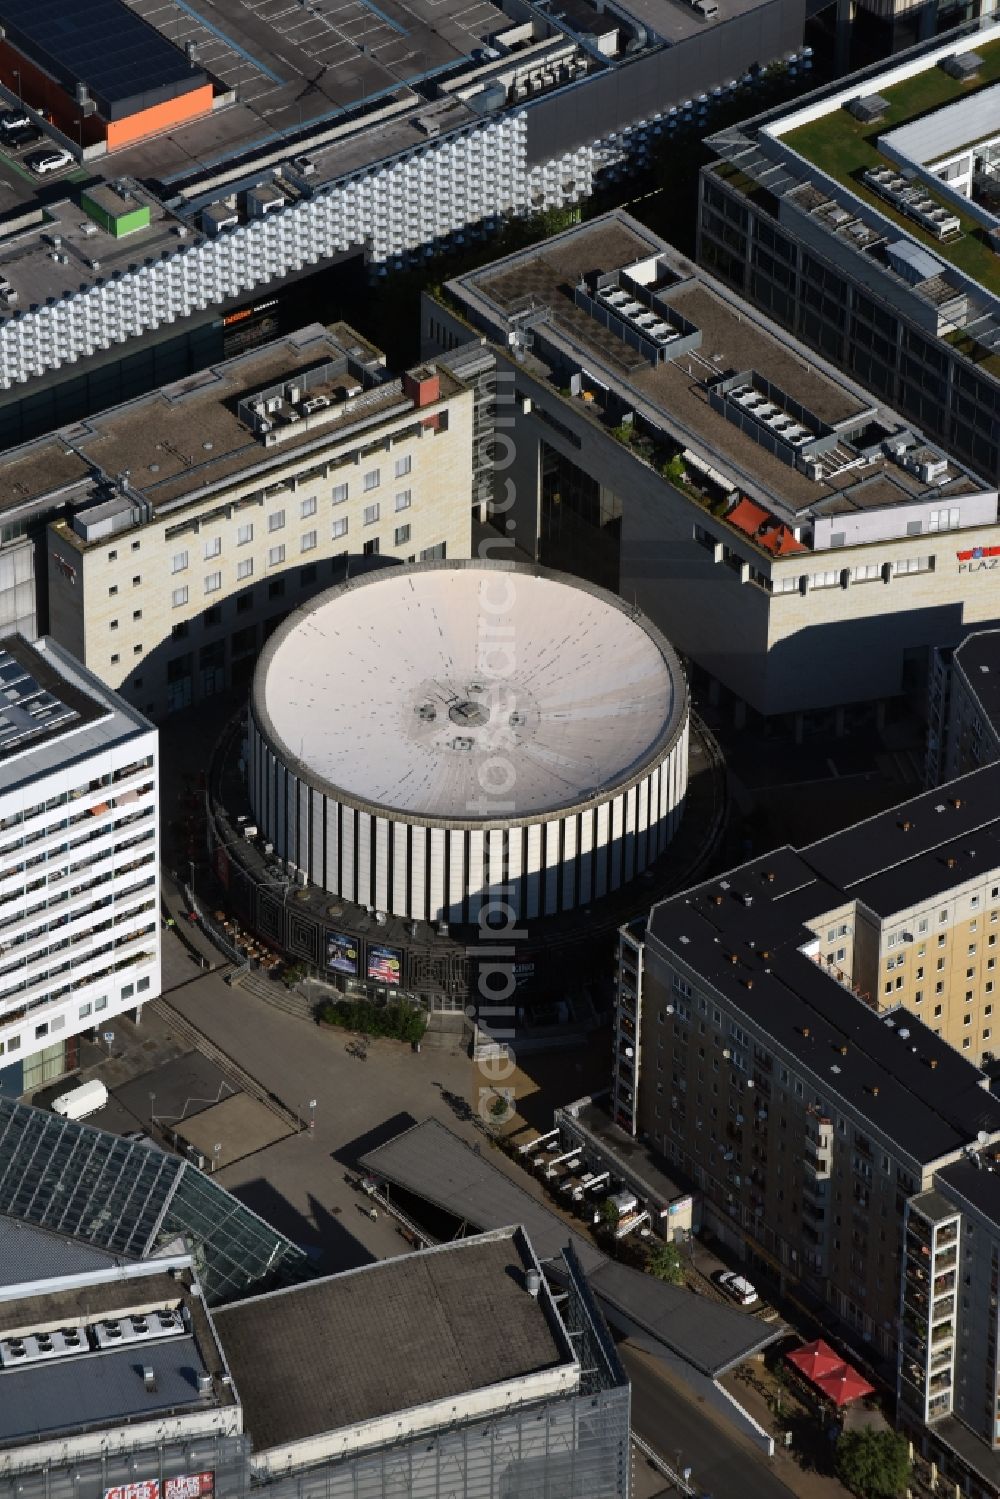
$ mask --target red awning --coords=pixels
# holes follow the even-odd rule
[[[864,1396],[874,1393],[874,1388],[854,1369],[849,1365],[823,1340],[817,1340],[789,1353],[786,1358],[804,1377],[839,1407]]]

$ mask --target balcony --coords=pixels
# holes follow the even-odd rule
[[[954,1340],[955,1330],[953,1320],[937,1325],[933,1328],[931,1335],[932,1347],[939,1348],[945,1344],[951,1344]]]

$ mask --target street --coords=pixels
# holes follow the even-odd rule
[[[632,1427],[673,1468],[692,1468],[691,1483],[699,1495],[709,1494],[714,1499],[790,1499],[792,1492],[776,1473],[771,1462],[738,1435],[704,1410],[693,1396],[670,1378],[657,1360],[626,1342],[617,1348],[632,1382]]]

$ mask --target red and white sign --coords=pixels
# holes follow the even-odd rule
[[[104,1490],[104,1499],[203,1499],[214,1494],[214,1473],[210,1471],[193,1474],[176,1476],[165,1479],[162,1486],[158,1480],[145,1480]]]

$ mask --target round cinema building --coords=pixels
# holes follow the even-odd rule
[[[604,590],[536,566],[474,560],[427,563],[369,573],[327,592],[293,612],[269,640],[258,661],[252,688],[246,749],[246,783],[253,824],[283,867],[297,880],[373,917],[448,928],[491,920],[484,904],[529,925],[600,901],[638,877],[664,852],[681,815],[687,782],[689,703],[684,671],[670,644],[644,617]]]

